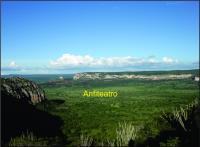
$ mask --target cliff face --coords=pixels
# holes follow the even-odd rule
[[[7,79],[1,78],[1,100],[2,128],[1,132],[2,132],[1,138],[2,142],[2,146],[6,146],[10,139],[20,135],[24,132],[31,132],[35,135],[39,137],[48,137],[61,136],[62,134],[60,128],[63,123],[59,117],[51,115],[45,111],[37,109],[34,104],[36,104],[45,100],[45,94],[43,90],[39,86],[33,82],[22,78],[9,78]]]
[[[192,76],[192,74],[182,74],[178,75],[174,74],[156,75],[142,75],[126,74],[119,74],[121,75],[113,74],[109,74],[93,73],[78,73],[74,75],[73,79],[76,80],[103,80],[120,79],[141,79],[152,80],[156,80],[173,79],[180,79],[191,78]]]
[[[9,78],[7,79],[1,78],[1,92],[8,96],[13,97],[14,97],[19,100],[22,101],[26,102],[33,105],[42,101],[45,100],[45,94],[43,90],[36,84],[34,82],[21,78],[17,77],[15,78]]]

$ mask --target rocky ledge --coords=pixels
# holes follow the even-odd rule
[[[44,100],[45,100],[45,94],[43,90],[35,83],[31,81],[22,78],[16,77],[12,77],[14,78],[1,78],[1,92],[9,97],[13,97],[17,99],[22,101],[27,102],[30,104],[35,104],[40,102]]]
[[[179,74],[179,75],[174,74],[170,74],[154,75],[143,75],[127,74],[119,74],[121,75],[113,74],[97,73],[78,73],[74,75],[73,79],[76,80],[105,80],[122,79],[140,79],[153,80],[157,80],[174,79],[182,79],[191,78],[192,76],[192,74]]]

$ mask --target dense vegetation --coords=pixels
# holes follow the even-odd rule
[[[170,74],[178,74],[176,75],[183,74],[188,74],[199,75],[199,70],[194,69],[192,70],[179,70],[163,71],[137,71],[131,72],[133,71],[119,72],[94,72],[97,73],[108,74],[112,74],[112,75],[114,74],[119,75],[126,74],[130,75],[128,74],[132,74],[134,73],[136,75],[155,75]],[[86,72],[89,73],[95,73],[93,72]]]
[[[47,99],[60,99],[65,101],[64,103],[57,105],[49,105],[48,110],[50,113],[58,115],[64,120],[63,132],[68,140],[73,145],[79,144],[80,136],[82,135],[89,136],[99,145],[103,142],[112,141],[117,137],[116,130],[118,128],[118,124],[123,122],[127,123],[131,123],[135,126],[141,128],[137,136],[137,140],[139,143],[144,142],[150,137],[155,138],[165,126],[161,125],[159,126],[157,121],[160,117],[163,111],[170,112],[179,106],[183,106],[194,101],[199,96],[198,83],[190,79],[186,79],[184,80],[167,80],[157,81],[135,80],[99,81],[72,81],[67,84],[52,85],[44,84],[42,85],[47,95]],[[116,98],[107,98],[87,97],[83,97],[82,94],[85,89],[104,91],[118,91],[120,95]]]
[[[176,117],[173,117],[174,112],[179,112],[179,109],[183,109],[188,115],[189,120],[184,120],[184,125],[194,131],[194,127],[198,131],[197,125],[187,125],[195,122],[194,117],[196,117],[196,110],[199,106],[198,100],[199,96],[199,82],[192,80],[194,79],[168,80],[160,80],[156,81],[139,79],[129,80],[86,80],[75,81],[68,77],[63,80],[58,80],[59,74],[56,79],[47,82],[38,80],[38,83],[45,92],[47,100],[45,104],[45,111],[43,105],[39,104],[36,107],[62,119],[63,123],[61,130],[65,138],[65,145],[78,146],[76,145],[91,146],[122,146],[126,145],[133,146],[149,146],[153,147],[160,146],[181,146],[183,142],[188,137],[195,137],[190,134],[198,135],[193,132],[186,132],[180,123],[176,121]],[[115,98],[83,97],[82,95],[84,90],[112,91],[116,91],[120,94]],[[22,135],[17,138],[12,139],[10,143],[12,145],[17,143],[15,142],[24,142],[24,139],[29,140],[30,144],[35,140],[36,144],[40,141],[42,145],[50,143],[44,139],[35,137],[35,134],[30,133],[26,135],[26,131]],[[198,70],[191,70],[189,71],[149,72],[145,72],[142,74],[161,74],[166,73],[175,74],[190,73],[194,75],[198,75]],[[191,109],[192,110],[185,109],[186,105],[192,104],[196,102]],[[186,144],[191,145],[190,139]],[[181,137],[180,132],[185,135]]]

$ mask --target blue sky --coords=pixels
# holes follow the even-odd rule
[[[106,2],[104,1],[90,2],[17,2],[2,2],[1,25],[1,66],[2,74],[11,74],[15,73],[22,74],[47,73],[71,73],[89,71],[96,71],[153,70],[188,69],[198,68],[199,64],[199,11],[198,2],[158,2],[121,2]]]

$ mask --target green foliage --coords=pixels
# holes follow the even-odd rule
[[[195,99],[194,101],[189,104],[182,106],[178,109],[173,110],[172,112],[164,113],[161,116],[161,118],[167,122],[172,128],[173,129],[173,133],[171,133],[171,137],[175,140],[176,144],[178,144],[177,146],[185,147],[192,146],[198,146],[199,144],[199,124],[200,114],[199,116],[200,110],[200,106],[199,99]],[[178,137],[178,141],[177,139]]]
[[[155,119],[161,115],[163,111],[167,114],[178,107],[184,108],[184,106],[193,101],[197,97],[199,97],[199,87],[198,82],[193,81],[192,79],[170,80],[160,80],[154,81],[138,79],[130,80],[102,80],[74,81],[70,79],[66,79],[62,81],[56,80],[40,84],[40,85],[45,91],[46,96],[49,102],[45,104],[47,105],[45,110],[54,115],[60,116],[64,122],[62,130],[68,142],[68,146],[73,146],[84,145],[88,146],[92,145],[101,146],[116,146],[118,141],[118,147],[121,143],[127,145],[130,138],[138,143],[144,141],[149,137],[154,137],[159,134],[160,130],[166,126],[157,126]],[[118,97],[114,98],[82,97],[83,90],[113,91],[117,91],[119,93]],[[176,122],[183,131],[188,129],[187,125],[185,125],[185,120],[189,114],[182,110],[182,109],[173,112],[170,116],[176,118]],[[190,71],[169,71],[168,74],[183,74],[190,73],[194,74],[198,72],[198,70],[194,70]],[[171,144],[175,144],[180,141],[173,138],[165,142],[161,142],[161,145],[165,146]],[[155,74],[166,74],[166,72],[137,72],[134,74],[144,74],[148,75]],[[143,128],[139,130],[134,126],[143,126]],[[181,125],[181,120],[184,125]],[[125,121],[127,123],[120,123]]]
[[[117,75],[128,74],[143,75],[155,75],[170,74],[179,74],[177,75],[182,74],[188,74],[199,75],[199,71],[198,69],[195,69],[191,70],[179,70],[163,71],[137,71],[133,72],[129,71],[123,72],[86,72],[91,74],[94,73],[109,74],[113,74]]]
[[[166,120],[173,126],[181,128],[181,126],[183,130],[186,131],[186,132],[191,130],[192,125],[192,121],[193,121],[191,117],[193,117],[193,115],[199,104],[198,99],[195,99],[192,103],[188,104],[185,106],[183,106],[178,109],[176,109],[170,113],[165,113],[164,111],[161,117]]]
[[[160,147],[177,147],[180,142],[179,138],[177,137],[167,140],[166,144],[165,142],[161,142],[160,145]]]
[[[78,144],[79,137],[81,133],[80,130],[84,133],[93,138],[93,141],[99,141],[98,147],[102,141],[104,145],[108,145],[108,139],[112,144],[116,137],[116,128],[118,128],[118,123],[123,121],[132,122],[134,126],[139,126],[148,124],[148,130],[142,130],[138,135],[140,140],[145,140],[149,135],[154,136],[158,134],[160,129],[155,123],[155,118],[161,115],[163,110],[167,113],[176,108],[187,104],[193,101],[199,94],[198,83],[193,81],[192,79],[174,80],[166,80],[152,81],[140,80],[134,79],[136,80],[124,80],[102,81],[95,80],[93,81],[74,81],[71,83],[60,85],[52,85],[49,87],[48,85],[42,84],[48,99],[48,100],[52,100],[56,99],[65,100],[65,103],[53,105],[46,110],[51,113],[59,116],[64,120],[63,133],[67,136],[68,140],[72,142],[71,145],[76,146]],[[82,92],[86,89],[104,91],[118,91],[119,96],[115,98],[82,97]]]

